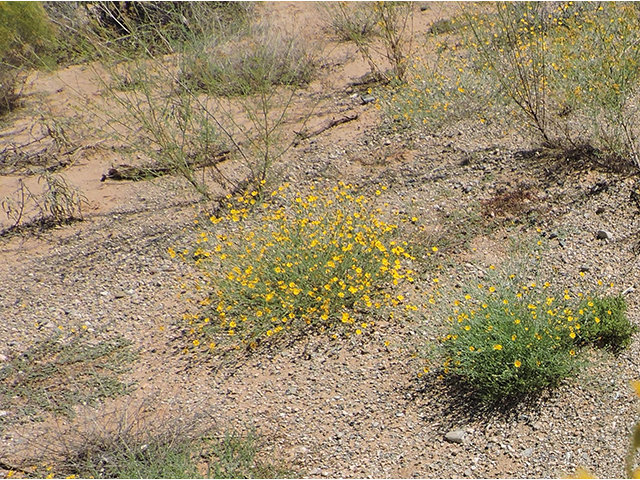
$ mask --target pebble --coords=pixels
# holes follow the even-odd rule
[[[361,99],[362,103],[365,104],[371,103],[375,101],[375,97],[371,95],[364,95],[366,96],[362,96]]]
[[[605,230],[599,230],[596,234],[596,238],[601,240],[605,240],[609,241],[613,238],[611,233]]]
[[[523,458],[527,458],[531,456],[533,453],[533,448],[526,448],[521,454],[521,455]]]
[[[462,430],[452,430],[445,435],[445,439],[450,442],[453,443],[464,443],[465,437],[465,432]]]

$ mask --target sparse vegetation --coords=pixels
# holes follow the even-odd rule
[[[464,5],[462,16],[451,20],[456,29],[445,36],[436,28],[427,41],[437,54],[436,60],[416,58],[411,67],[407,86],[394,89],[383,95],[383,103],[389,117],[405,127],[422,123],[436,128],[453,119],[473,118],[481,123],[515,120],[543,145],[568,148],[590,145],[613,166],[630,161],[638,168],[635,102],[638,87],[637,66],[640,53],[637,35],[635,7],[628,3],[603,4],[521,2],[517,3],[497,2],[492,4]]]
[[[73,446],[62,463],[55,472],[56,476],[63,474],[80,478],[287,478],[291,473],[284,468],[263,463],[256,458],[259,449],[258,438],[252,433],[241,435],[234,432],[227,432],[220,434],[214,431],[207,431],[197,435],[183,428],[165,428],[159,431],[137,431],[132,429],[113,432],[97,432],[92,436]]]
[[[372,74],[376,75],[387,83],[393,80],[404,82],[412,39],[413,2],[386,2],[337,2],[325,7],[328,28],[341,40],[355,43],[359,52],[368,63]],[[383,59],[391,68],[391,73],[387,72],[385,67],[382,63]]]
[[[131,342],[121,337],[115,337],[103,340],[97,339],[84,325],[72,329],[67,333],[60,331],[47,340],[39,341],[19,355],[0,366],[0,399],[4,408],[8,410],[9,414],[0,418],[0,428],[3,424],[20,422],[27,418],[36,418],[43,412],[73,416],[76,404],[92,404],[105,398],[126,394],[131,387],[120,376],[129,370],[130,365],[137,357]]]
[[[58,427],[57,438],[53,443],[39,445],[39,457],[33,459],[23,471],[37,478],[137,478],[287,478],[293,473],[280,464],[264,462],[257,457],[263,447],[263,441],[251,428],[243,434],[231,429],[222,431],[210,425],[211,418],[202,412],[194,415],[186,412],[178,417],[157,416],[150,405],[144,404],[139,408],[123,407],[117,410],[102,412],[98,418],[86,418],[84,429]]]
[[[74,187],[69,185],[63,176],[49,173],[45,171],[38,179],[44,183],[42,192],[38,194],[31,191],[21,179],[19,183],[19,187],[13,195],[2,200],[0,204],[6,215],[12,224],[0,231],[0,236],[32,229],[45,229],[83,219],[82,206],[87,203],[86,197]]]
[[[477,283],[477,291],[468,293],[453,302],[452,314],[448,317],[449,331],[443,342],[446,357],[443,364],[444,373],[460,377],[485,400],[491,402],[518,397],[558,385],[560,381],[576,373],[580,367],[580,348],[589,345],[605,347],[618,351],[628,345],[637,328],[631,325],[625,314],[626,304],[621,297],[600,296],[581,292],[559,291],[548,282],[540,285],[513,275],[494,284]]]
[[[113,81],[104,85],[109,101],[125,114],[116,116],[101,104],[95,106],[96,112],[114,127],[112,133],[158,164],[182,175],[205,199],[210,198],[210,179],[227,188],[239,189],[246,182],[259,189],[269,177],[271,168],[293,144],[293,138],[286,137],[283,132],[292,104],[299,89],[310,81],[314,68],[314,59],[306,44],[291,35],[284,36],[265,23],[248,22],[246,26],[230,29],[216,29],[199,32],[175,45],[178,55],[171,57],[160,57],[147,48],[148,57],[126,57],[128,67],[125,73],[119,67],[113,67],[109,57],[103,65],[110,73]],[[216,166],[220,151],[230,151],[243,166],[235,176],[226,175]],[[144,47],[149,40],[132,32],[130,37]],[[307,118],[315,108],[308,107]],[[205,175],[208,167],[211,176]]]

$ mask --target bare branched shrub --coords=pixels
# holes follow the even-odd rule
[[[26,228],[47,228],[83,219],[82,206],[88,203],[86,197],[76,188],[69,184],[63,176],[50,173],[46,171],[40,174],[38,181],[43,183],[43,189],[41,193],[33,193],[21,179],[19,182],[19,186],[13,195],[6,197],[0,202],[0,206],[12,224],[0,232],[1,235],[19,231]]]
[[[403,82],[406,76],[406,64],[411,48],[412,34],[413,6],[412,2],[337,2],[324,8],[327,19],[327,25],[337,36],[341,40],[355,43],[359,52],[368,63],[372,72],[388,83],[393,79]],[[391,75],[379,64],[382,57],[391,65]]]

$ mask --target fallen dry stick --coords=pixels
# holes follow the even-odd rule
[[[333,119],[327,122],[315,130],[311,132],[302,131],[300,132],[295,132],[300,140],[304,140],[320,134],[327,130],[339,125],[355,120],[359,117],[359,113],[354,113],[338,119]]]

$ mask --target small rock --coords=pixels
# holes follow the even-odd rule
[[[127,295],[122,291],[117,291],[115,292],[114,293],[114,298],[117,299],[123,298]]]
[[[362,104],[366,104],[371,103],[375,101],[375,97],[371,95],[364,95],[366,96],[362,96],[361,99]]]
[[[601,215],[602,214],[606,211],[604,207],[598,207],[595,212],[597,215]]]
[[[558,237],[558,234],[555,232],[551,232],[549,235],[549,239],[554,239]]]
[[[470,186],[468,185],[464,187],[463,190],[465,193],[469,193],[474,189]]]
[[[0,417],[4,417],[8,416],[9,412],[5,410],[0,410]]]
[[[596,238],[602,240],[612,240],[612,235],[610,232],[603,230],[599,230],[596,234]]]
[[[585,273],[590,271],[590,267],[586,265],[581,265],[579,269],[580,272],[585,272]]]
[[[298,390],[296,386],[291,386],[293,387],[288,388],[285,393],[287,395],[296,395]]]
[[[9,359],[8,358],[6,355],[0,354],[0,362],[5,362]]]
[[[523,458],[527,458],[531,456],[533,453],[533,448],[526,448],[521,454],[521,455]]]
[[[465,432],[462,430],[454,430],[449,432],[445,435],[445,439],[450,442],[453,443],[464,443],[465,436]]]

